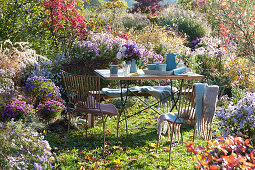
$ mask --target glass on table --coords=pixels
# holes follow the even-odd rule
[[[122,63],[123,75],[125,76],[129,75],[130,71],[130,64],[129,64],[125,62]]]

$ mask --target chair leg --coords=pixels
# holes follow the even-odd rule
[[[68,116],[67,120],[68,118],[68,124],[67,135],[64,145],[64,149],[65,147],[66,146],[69,135],[70,127],[70,122],[71,124],[70,120],[71,122],[71,117],[70,110],[69,109],[68,114],[67,118]]]
[[[103,128],[103,157],[105,153],[105,126],[107,115],[106,117],[102,114]],[[104,119],[104,117],[105,117],[105,118]]]
[[[159,140],[159,136],[158,136],[156,148],[156,154],[158,150]]]
[[[119,138],[119,124],[120,118],[120,114],[118,114],[117,128],[117,144],[118,146]]]
[[[194,144],[195,135],[196,131],[195,124],[194,127],[193,138],[193,142]]]
[[[87,133],[88,129],[88,121],[86,121],[86,138],[88,138],[88,131]],[[88,114],[86,114],[86,120],[88,120]]]
[[[180,125],[180,129],[181,137],[181,143],[183,143],[183,131],[182,126],[184,125]]]
[[[169,154],[169,166],[171,162],[171,153],[172,143],[174,128],[174,124],[172,124],[171,136],[170,141]],[[171,126],[171,123],[169,123],[169,126]]]

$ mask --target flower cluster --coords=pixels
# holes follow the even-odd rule
[[[113,59],[121,46],[123,44],[127,41],[126,40],[122,38],[116,37],[109,33],[91,33],[89,36],[89,40],[87,41],[79,41],[75,49],[76,51],[76,55],[78,59],[93,60],[98,60]]]
[[[12,118],[17,119],[24,118],[31,113],[32,109],[32,107],[29,103],[28,105],[25,101],[21,101],[17,100],[12,102],[11,103],[6,105],[4,109],[2,115],[1,113],[2,119],[5,119]]]
[[[31,94],[36,97],[45,98],[47,98],[56,95],[60,96],[60,94],[59,87],[56,86],[54,82],[52,82],[52,80],[46,78],[41,76],[33,76],[35,77],[28,78],[26,82],[26,87]]]
[[[0,69],[0,93],[3,92],[5,92],[10,91],[14,89],[14,83],[12,79],[11,79],[15,74],[12,69],[5,71],[4,69]]]
[[[57,101],[53,100],[49,100],[51,101],[46,101],[45,103],[41,104],[38,105],[37,109],[37,113],[43,118],[48,121],[53,119],[60,115],[63,109],[65,109],[65,107],[62,102]]]
[[[4,169],[44,169],[48,169],[52,168],[51,163],[55,160],[54,153],[51,153],[51,148],[48,141],[44,140],[44,136],[33,129],[29,124],[25,124],[21,121],[11,121],[7,123],[0,123],[0,128],[4,127],[6,129],[1,132],[0,139],[0,151],[3,155],[0,157],[1,167]]]
[[[216,113],[217,118],[220,120],[219,124],[221,127],[224,136],[231,135],[236,135],[244,137],[254,137],[255,129],[255,93],[248,93],[246,96],[235,105],[233,106],[229,106],[229,109],[222,109]]]
[[[198,164],[195,168],[202,169],[211,169],[215,170],[224,169],[253,169],[255,166],[255,164],[253,146],[250,145],[248,139],[245,140],[240,137],[236,137],[230,136],[225,139],[223,137],[219,137],[219,140],[208,141],[209,145],[211,146],[208,145],[204,148],[200,146],[196,148],[194,148],[194,144],[192,143],[187,142],[186,145],[188,147],[187,151],[189,152],[193,152],[194,153],[193,160],[197,160]]]
[[[131,61],[133,59],[137,61],[142,59],[145,53],[145,48],[144,46],[137,43],[133,43],[131,44],[128,43],[123,45],[122,46],[120,50],[117,54],[116,58],[120,60],[129,61]]]

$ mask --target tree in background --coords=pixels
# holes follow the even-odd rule
[[[161,11],[161,7],[160,2],[164,0],[135,0],[137,3],[134,4],[134,7],[131,12],[136,12],[149,13],[153,15],[157,15],[158,12]]]
[[[239,57],[243,57],[248,59],[254,63],[255,61],[255,5],[254,0],[244,0],[242,1],[238,0],[232,1],[234,0],[207,0],[202,3],[204,9],[210,16],[214,18],[216,25],[215,27],[218,29],[220,37],[223,38],[226,47],[229,42],[233,41],[238,44],[237,47]]]
[[[78,9],[75,8],[78,2],[77,0],[46,0],[43,4],[43,6],[47,15],[47,17],[44,21],[43,27],[44,27],[49,36],[52,41],[52,47],[56,49],[56,52],[60,51],[63,52],[69,52],[72,47],[73,43],[77,40],[81,40],[86,39],[87,35],[88,35],[89,31],[87,28],[87,24],[83,17]]]

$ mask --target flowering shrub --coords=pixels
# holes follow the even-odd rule
[[[32,100],[29,94],[28,96],[25,92],[26,92],[24,88],[17,88],[12,91],[8,92],[4,92],[0,93],[0,113],[2,114],[4,110],[7,105],[11,105],[11,103],[18,101],[23,101],[27,103],[27,104],[31,104],[32,102]]]
[[[118,37],[114,37],[112,34],[106,33],[93,33],[89,35],[89,40],[87,41],[79,41],[76,47],[76,57],[80,59],[89,60],[100,60],[111,59],[115,58],[116,54],[121,46],[123,44],[127,41],[126,40]]]
[[[191,68],[197,73],[205,75],[205,81],[210,84],[228,85],[232,82],[230,77],[226,75],[225,68],[225,64],[228,56],[224,53],[224,48],[221,44],[222,40],[216,37],[203,37],[205,38],[197,39],[191,42],[194,44],[190,46],[192,46],[192,50],[188,55],[184,56],[183,55],[184,64],[189,67]]]
[[[32,128],[27,124],[20,121],[11,121],[7,123],[0,123],[1,132],[0,135],[0,158],[1,168],[6,169],[49,169],[53,167],[51,165],[54,160],[54,156],[51,152],[51,148],[48,141],[44,140],[44,136],[38,133]]]
[[[193,143],[186,142],[186,146],[188,147],[187,151],[190,152],[194,153],[193,160],[196,160],[198,164],[195,168],[204,169],[216,170],[223,169],[253,169],[255,166],[255,164],[253,146],[250,145],[248,139],[245,140],[240,137],[236,137],[230,136],[225,139],[225,138],[221,137],[220,136],[218,140],[209,141],[207,142],[211,145],[210,146],[208,145],[204,148],[200,146],[196,148],[195,149]]]
[[[179,35],[178,31],[171,27],[167,26],[162,27],[158,26],[148,26],[146,27],[145,27],[141,30],[137,30],[133,32],[136,41],[141,43],[145,46],[148,51],[152,50],[159,54],[163,56],[165,56],[169,53],[173,53],[182,54],[187,51],[189,50],[183,45],[186,41],[185,37],[183,35]]]
[[[111,34],[124,39],[127,40],[131,39],[130,38],[130,36],[128,34],[120,32],[119,29],[114,28],[109,25],[106,26],[106,30],[108,33],[112,33]]]
[[[83,17],[75,6],[77,5],[78,1],[76,0],[47,0],[43,2],[43,6],[47,16],[44,21],[43,26],[48,34],[52,39],[52,47],[54,47],[58,49],[61,49],[67,53],[73,45],[73,42],[78,39],[83,40],[81,39],[86,39],[87,36],[89,32],[89,30],[87,30],[87,25]]]
[[[244,89],[250,90],[255,89],[255,76],[254,72],[255,68],[254,63],[250,62],[248,59],[239,57],[235,57],[232,59],[227,61],[225,66],[226,68],[226,74],[228,77],[232,77],[233,81],[233,85],[234,84],[243,88]]]
[[[29,103],[28,105],[25,101],[21,101],[17,100],[16,101],[12,101],[11,103],[6,105],[4,109],[2,115],[1,113],[1,117],[3,120],[8,119],[14,118],[16,120],[20,119],[24,119],[27,116],[31,114],[32,110],[32,107]]]
[[[50,96],[54,95],[58,95],[60,96],[59,88],[56,86],[55,85],[53,81],[52,83],[52,80],[46,78],[41,76],[33,76],[35,77],[28,78],[26,82],[26,87],[31,94],[38,97],[39,96],[47,97]]]
[[[219,124],[222,130],[224,136],[231,135],[235,135],[247,138],[254,138],[255,130],[255,93],[248,93],[246,96],[235,105],[234,106],[230,106],[227,110],[226,108],[219,110],[216,115],[219,120]]]
[[[5,92],[10,91],[14,89],[14,83],[12,79],[10,78],[13,77],[13,72],[10,70],[9,69],[6,73],[6,71],[2,69],[0,69],[0,93],[3,92]]]
[[[254,55],[255,53],[255,32],[254,28],[255,24],[255,10],[254,1],[252,0],[235,1],[231,0],[209,0],[203,1],[203,6],[208,14],[212,19],[216,20],[215,25],[218,29],[221,37],[224,41],[223,43],[227,46],[230,41],[234,41],[238,43],[237,47],[238,51],[237,55],[242,57],[247,58],[253,62],[255,61]]]
[[[61,113],[64,108],[65,110],[65,106],[61,102],[53,100],[49,100],[51,101],[46,101],[45,103],[41,104],[38,105],[37,110],[37,114],[47,121],[49,121],[58,117]]]

